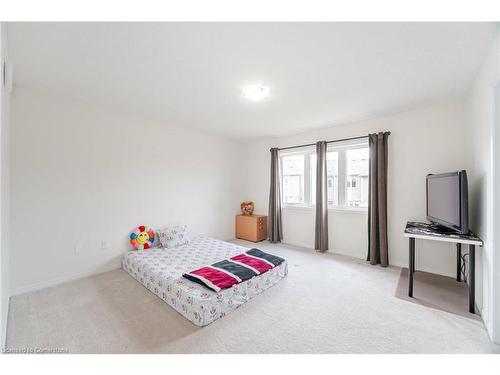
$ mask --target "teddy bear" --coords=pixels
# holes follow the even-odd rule
[[[242,214],[245,215],[252,215],[254,210],[254,202],[252,201],[243,201],[240,206]]]

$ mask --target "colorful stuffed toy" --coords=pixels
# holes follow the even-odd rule
[[[151,248],[154,242],[155,233],[152,229],[142,225],[134,229],[130,235],[130,242],[132,246],[133,246],[135,250],[142,250]]]

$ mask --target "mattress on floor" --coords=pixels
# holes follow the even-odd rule
[[[122,264],[125,271],[181,314],[196,325],[205,326],[231,312],[252,298],[270,287],[287,275],[287,261],[269,271],[232,287],[216,292],[184,278],[182,274],[233,256],[248,250],[244,247],[203,236],[197,236],[187,245],[171,249],[162,249],[158,248],[142,251],[130,251],[124,257]]]

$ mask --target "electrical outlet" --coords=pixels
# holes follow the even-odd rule
[[[110,246],[109,242],[105,240],[102,240],[101,243],[101,249],[108,249]]]
[[[83,245],[80,243],[76,243],[74,246],[74,253],[77,254],[81,253],[83,250]]]

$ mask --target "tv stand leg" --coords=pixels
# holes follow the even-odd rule
[[[456,264],[456,280],[457,282],[461,282],[461,265],[462,267],[461,260],[461,243],[457,243],[456,246],[457,255]]]
[[[475,245],[469,245],[469,301],[469,312],[471,313],[475,313]]]
[[[409,297],[413,297],[413,274],[415,266],[415,238],[410,237],[409,240],[409,257],[408,278],[408,295]]]

